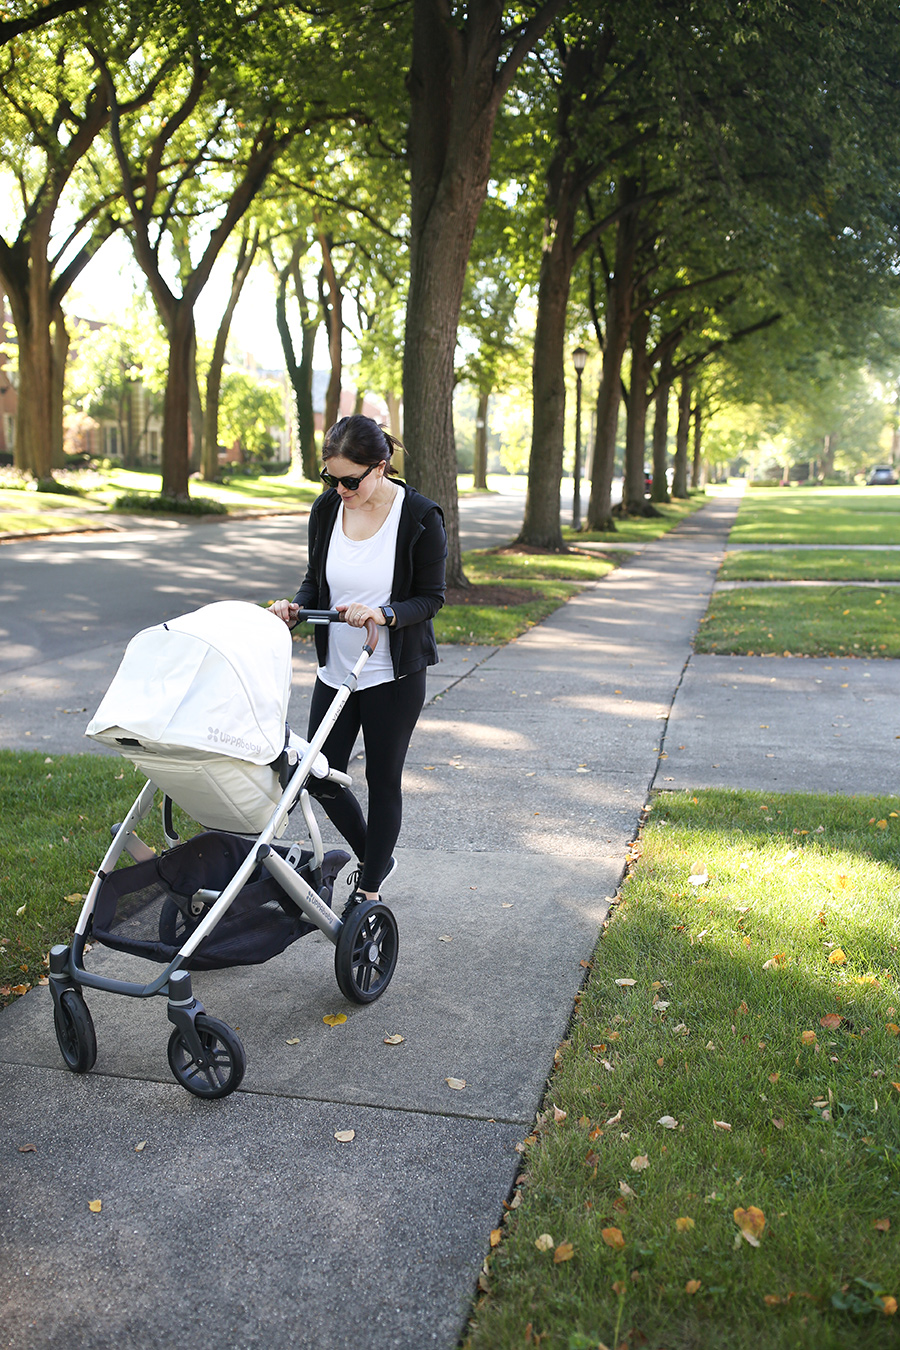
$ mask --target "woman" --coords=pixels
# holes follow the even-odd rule
[[[314,732],[362,648],[358,632],[370,618],[383,629],[376,650],[363,669],[359,682],[322,748],[331,765],[345,773],[360,727],[364,738],[369,804],[368,823],[353,793],[341,788],[321,805],[356,854],[361,866],[350,902],[378,898],[379,887],[394,868],[393,852],[402,822],[401,777],[408,746],[425,699],[427,666],[438,662],[432,619],[443,604],[447,545],[441,508],[389,473],[391,456],[398,443],[369,417],[358,415],[342,418],[326,434],[323,447],[325,492],[314,502],[309,518],[307,574],[293,601],[278,600],[272,610],[291,627],[300,609],[337,609],[347,624],[319,625],[314,631],[319,668],[310,707],[308,736]]]

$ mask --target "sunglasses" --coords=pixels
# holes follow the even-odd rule
[[[358,477],[351,476],[339,477],[333,475],[324,470],[320,471],[320,478],[329,488],[336,488],[340,485],[350,492],[356,491],[365,477],[375,468],[377,464],[372,464]]]

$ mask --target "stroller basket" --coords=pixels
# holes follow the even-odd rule
[[[169,964],[209,910],[213,897],[223,890],[255,846],[256,841],[221,832],[205,832],[155,858],[107,874],[98,893],[92,928],[94,937],[108,947],[164,964]],[[233,901],[226,914],[183,963],[185,969],[204,970],[263,963],[315,928],[272,876],[258,867]],[[308,865],[314,854],[304,849],[294,869],[330,907],[334,880],[351,855],[338,849],[324,854],[319,885]],[[276,845],[275,851],[286,858],[290,849]]]

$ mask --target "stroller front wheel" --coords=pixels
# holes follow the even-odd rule
[[[88,1073],[95,1063],[97,1050],[95,1031],[89,1010],[81,994],[75,989],[70,988],[63,991],[54,1007],[54,1027],[59,1047],[66,1065],[73,1073]]]
[[[363,1004],[372,1002],[382,994],[391,980],[397,962],[398,946],[398,931],[396,921],[390,909],[381,902],[361,902],[351,910],[344,921],[337,941],[335,953],[335,974],[340,991],[351,1001]]]
[[[193,1022],[206,1057],[206,1064],[196,1058],[178,1028],[172,1031],[168,1045],[168,1057],[170,1068],[179,1084],[194,1095],[208,1099],[222,1098],[235,1090],[242,1080],[246,1065],[243,1045],[233,1030],[224,1022],[199,1013]]]

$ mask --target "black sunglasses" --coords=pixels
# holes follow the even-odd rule
[[[336,488],[340,485],[350,492],[356,491],[365,477],[377,466],[374,462],[358,477],[351,476],[339,477],[333,475],[324,470],[320,471],[320,476],[323,482],[330,488]]]

